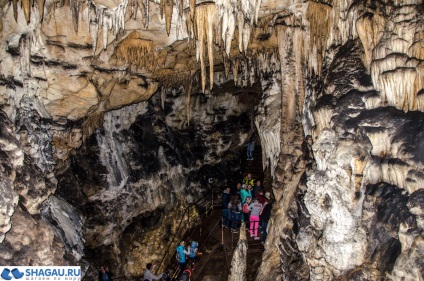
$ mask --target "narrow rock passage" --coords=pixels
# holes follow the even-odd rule
[[[215,206],[208,216],[203,219],[198,227],[193,229],[189,229],[183,239],[188,243],[194,240],[199,242],[199,250],[202,254],[198,262],[192,276],[191,281],[226,281],[230,273],[233,254],[240,236],[240,232],[234,233],[229,229],[222,227],[222,211],[219,206]],[[256,273],[261,261],[261,258],[264,248],[260,240],[254,240],[246,231],[246,236],[248,240],[247,260],[246,281],[254,280]],[[176,263],[170,267],[176,267]]]

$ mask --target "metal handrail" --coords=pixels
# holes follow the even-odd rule
[[[179,224],[175,233],[172,238],[171,242],[169,243],[167,248],[155,272],[157,274],[163,262],[168,255],[170,249],[173,244],[176,237],[179,232],[183,221],[186,214],[192,206],[196,205],[203,200],[208,197],[212,197],[213,199],[213,193],[211,190],[207,190],[210,191],[205,195],[189,205],[190,206],[187,206],[181,216],[181,218]]]

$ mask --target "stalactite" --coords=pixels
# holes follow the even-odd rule
[[[78,0],[70,0],[70,4],[71,8],[72,17],[74,29],[75,32],[78,32],[78,27],[79,15],[81,4],[82,3]],[[39,0],[40,3],[41,0]]]
[[[364,59],[363,59],[365,66],[369,69],[371,64],[372,58],[372,52],[374,48],[381,38],[383,33],[386,21],[384,17],[377,14],[366,14],[358,19],[356,23],[356,28],[360,39],[364,48]]]
[[[184,10],[184,16],[186,28],[188,37],[187,39],[189,40],[194,37],[192,26],[191,20],[190,17],[190,10]]]
[[[136,0],[138,10],[140,11],[140,14],[144,16],[143,4],[143,0]]]
[[[13,2],[12,1],[13,5],[13,9],[14,17],[15,21],[17,21],[18,15],[18,0],[12,0]]]
[[[232,70],[233,72],[234,85],[237,86],[238,80],[239,63],[239,60],[238,59],[234,59],[232,64],[233,68]]]
[[[193,69],[190,68],[190,69],[182,71],[175,71],[172,69],[168,69],[164,68],[166,69],[158,69],[154,71],[154,73],[153,78],[158,81],[159,81],[160,85],[162,85],[167,88],[178,88],[182,85],[187,85],[188,81],[193,81]]]
[[[362,15],[364,11],[358,12],[358,4],[355,4],[353,0],[335,0],[328,3],[332,6],[330,17],[332,22],[332,31],[329,35],[327,46],[334,44],[336,45],[343,44],[350,38],[356,38],[356,30],[355,25],[358,15]]]
[[[277,28],[279,55],[281,67],[282,111],[282,130],[281,135],[283,147],[283,153],[291,155],[294,142],[292,132],[295,130],[296,116],[302,116],[305,90],[305,78],[303,72],[305,68],[305,57],[303,54],[304,50],[302,38],[306,35],[300,28],[291,26],[279,25]]]
[[[37,0],[37,4],[39,12],[40,19],[40,23],[43,20],[44,16],[44,12],[45,0]]]
[[[20,69],[22,77],[25,80],[30,77],[31,77],[31,66],[30,62],[31,52],[31,45],[32,37],[29,33],[22,36],[20,42],[20,55],[21,53],[20,60]]]
[[[177,22],[175,27],[177,38],[177,40],[180,36],[180,33],[182,38],[186,38],[184,37],[189,35],[188,34],[187,29],[185,29],[184,30],[185,24],[182,23],[185,22],[185,15],[184,11],[182,11],[182,15],[177,17]],[[180,15],[180,7],[178,6],[177,5],[178,15]],[[186,34],[188,35],[185,35]]]
[[[306,79],[305,75],[306,63],[306,51],[303,38],[306,37],[306,32],[301,28],[296,27],[293,31],[293,50],[295,50],[293,56],[294,56],[295,78],[295,92],[297,96],[297,107],[299,116],[303,116],[303,108],[305,101],[305,84]]]
[[[100,114],[95,114],[87,116],[83,122],[82,127],[82,136],[83,142],[89,137],[91,136],[93,132],[103,124],[104,114],[105,113],[98,113]]]
[[[227,11],[224,15],[225,20],[226,18],[226,24],[225,28],[222,33],[223,37],[224,46],[226,51],[227,56],[229,56],[230,55],[231,45],[234,35],[235,29],[235,19],[234,12],[232,11]]]
[[[165,0],[160,0],[160,11],[161,19],[163,19],[164,10]]]
[[[206,70],[205,61],[204,63],[205,57],[204,51],[205,45],[204,40],[205,34],[204,25],[205,25],[203,16],[197,15],[196,17],[197,29],[198,27],[197,36],[198,38],[196,42],[196,52],[198,60],[199,61],[200,59],[201,80],[202,92],[204,92],[206,80],[205,74]]]
[[[22,2],[22,7],[24,11],[25,18],[27,23],[30,23],[31,10],[31,6],[32,6],[30,2],[32,0],[20,0],[22,1],[21,4]]]
[[[108,44],[108,40],[109,30],[111,28],[112,24],[112,20],[109,14],[107,14],[102,17],[102,33],[103,45],[103,49],[106,49]]]
[[[190,19],[192,24],[195,24],[196,20],[195,19],[196,4],[196,0],[189,0]],[[193,27],[193,30],[195,30],[197,29]],[[197,38],[197,35],[196,36]]]
[[[150,9],[149,5],[150,1],[149,0],[145,0],[145,23],[144,25],[147,30],[149,23],[149,17]],[[169,33],[168,34],[169,36]]]
[[[331,8],[329,5],[324,4],[310,1],[307,9],[306,16],[309,22],[310,32],[309,50],[313,51],[309,56],[309,73],[312,73],[312,69],[317,75],[321,75],[322,64],[325,54],[327,44],[327,40],[329,35],[332,24],[332,20],[330,16]]]
[[[186,106],[187,118],[187,124],[189,127],[190,123],[191,107],[191,105],[190,107],[192,88],[192,80],[190,76],[190,78],[186,84],[185,90],[187,94],[187,102]]]
[[[198,38],[197,43],[197,53],[200,59],[201,68],[202,86],[202,91],[204,92],[206,84],[206,76],[205,53],[205,46],[207,42],[207,44],[209,63],[210,71],[209,75],[210,81],[210,89],[212,89],[213,83],[213,47],[214,43],[213,38],[213,31],[215,27],[216,11],[216,6],[212,3],[208,3],[197,6],[196,11],[196,18],[197,34]]]
[[[166,31],[169,37],[170,32],[172,19],[173,9],[173,0],[165,0],[164,12],[165,12],[166,30]]]
[[[179,17],[182,18],[183,16],[184,4],[184,0],[179,0]]]
[[[113,57],[115,57],[119,60],[124,61],[125,63],[139,67],[145,68],[151,71],[155,69],[157,61],[157,57],[154,51],[154,41],[150,40],[141,39],[139,33],[134,31],[127,36],[124,40],[122,40],[116,48]]]
[[[239,33],[238,41],[239,39],[239,51],[242,52],[243,52],[243,39],[242,41],[243,35],[243,28],[242,28],[244,25],[244,16],[242,12],[240,10],[237,14],[237,21]]]
[[[125,14],[128,3],[128,0],[123,0],[118,6],[113,9],[108,9],[103,6],[97,6],[92,2],[90,2],[90,9],[89,13],[90,21],[90,25],[89,30],[93,40],[93,48],[94,52],[96,51],[99,28],[100,25],[102,29],[103,48],[106,49],[108,44],[108,36],[110,31],[112,31],[116,37],[120,31],[125,29]]]
[[[222,59],[224,65],[225,77],[228,79],[230,69],[231,65],[230,66],[230,61],[225,52],[223,52],[222,55],[223,58]]]
[[[418,21],[418,10],[413,6],[401,6],[395,8],[390,14],[393,21],[400,23],[392,26],[382,20],[378,23],[378,32],[385,31],[383,35],[378,34],[374,39],[376,42],[371,54],[372,60],[370,68],[370,72],[375,89],[379,91],[382,104],[393,106],[400,110],[406,111],[417,110],[421,107],[418,98],[418,92],[423,88],[424,84],[423,66],[419,58],[423,56],[424,48],[418,47],[424,38],[422,24],[418,24],[419,29],[411,28]],[[360,34],[361,40],[365,41],[364,36]],[[361,19],[358,21],[363,24]],[[391,29],[389,33],[387,29]]]
[[[249,67],[248,58],[245,57],[243,61],[242,62],[242,68],[244,71],[244,73],[242,81],[242,85],[243,87],[247,87],[248,86],[249,78]]]
[[[214,42],[213,37],[214,33],[213,33],[215,26],[214,22],[215,20],[216,7],[213,5],[208,14],[207,25],[207,41],[208,47],[209,67],[209,85],[210,85],[209,89],[212,90],[213,86],[213,81],[214,81],[213,77],[214,73],[214,49],[213,51]]]
[[[255,5],[255,14],[254,19],[256,21],[254,21],[256,25],[258,22],[258,18],[261,4],[261,0],[256,0]]]
[[[245,22],[243,28],[243,35],[242,39],[240,37],[239,40],[242,40],[243,45],[243,51],[246,52],[248,45],[250,41],[251,33],[251,24]]]
[[[418,105],[417,102],[417,95],[418,91],[424,87],[424,79],[423,75],[418,72],[415,68],[407,68],[403,67],[391,71],[387,71],[380,75],[378,83],[381,88],[381,92],[386,96],[384,96],[388,104],[406,112],[413,110],[417,110]]]
[[[98,10],[94,8],[90,8],[89,13],[89,32],[92,38],[93,44],[93,53],[95,54],[97,47],[98,33],[99,25],[98,20],[99,18],[97,14]]]

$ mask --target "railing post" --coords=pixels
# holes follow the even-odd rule
[[[221,219],[221,244],[224,245],[224,225],[223,216]]]

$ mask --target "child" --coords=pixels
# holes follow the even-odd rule
[[[259,237],[258,236],[258,230],[260,218],[259,218],[262,208],[262,204],[257,200],[259,199],[255,198],[253,203],[249,205],[250,217],[250,236],[255,238],[254,239],[254,240],[258,240],[261,238]]]
[[[244,203],[242,208],[243,216],[243,221],[244,221],[246,225],[246,229],[249,229],[250,215],[249,204],[250,206],[251,201],[251,197],[249,196],[247,196]]]

